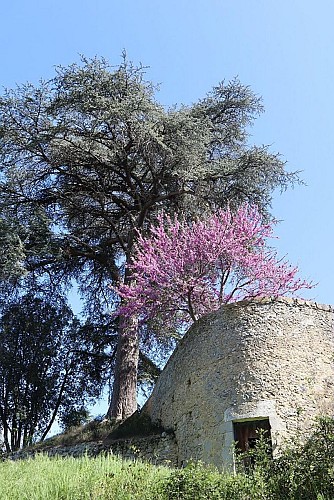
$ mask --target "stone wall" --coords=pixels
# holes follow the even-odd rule
[[[172,434],[163,433],[162,436],[155,436],[139,438],[133,438],[128,440],[120,439],[118,442],[114,442],[111,447],[113,454],[118,455],[126,459],[138,459],[158,465],[177,466],[178,464],[178,451],[175,436]]]
[[[334,377],[333,358],[334,354],[333,311],[331,307],[294,299],[265,300],[230,304],[205,317],[192,327],[174,352],[162,373],[150,398],[143,411],[151,417],[152,421],[174,431],[178,447],[178,466],[193,459],[228,467],[232,464],[233,423],[250,419],[269,418],[275,455],[286,438],[292,437],[298,430],[305,433],[316,415],[334,415]]]
[[[100,453],[110,452],[127,459],[141,459],[157,464],[181,466],[191,459],[215,464],[220,468],[233,466],[234,423],[260,419],[269,419],[275,455],[288,439],[298,432],[306,434],[315,417],[319,415],[334,416],[334,336],[333,325],[334,313],[331,307],[301,300],[281,298],[274,301],[269,299],[227,305],[203,318],[192,327],[179,344],[162,373],[150,398],[143,409],[140,419],[149,417],[153,423],[167,431],[144,437],[121,438],[103,442],[84,443],[70,447],[55,447],[42,450],[50,455],[77,456],[85,454],[95,456]],[[11,459],[22,458],[31,455],[36,451],[25,450],[11,455]]]
[[[178,460],[178,455],[176,442],[173,434],[164,433],[160,435],[115,440],[107,445],[103,441],[82,443],[70,446],[49,446],[20,450],[7,456],[10,460],[17,460],[32,457],[37,453],[44,453],[49,456],[74,457],[79,457],[87,454],[89,456],[94,457],[102,453],[110,453],[114,455],[122,457],[123,459],[134,460],[138,459],[149,462],[156,465],[177,466]]]

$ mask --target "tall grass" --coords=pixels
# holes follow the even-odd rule
[[[272,460],[268,453],[268,442],[259,438],[259,446],[253,451],[254,465],[235,475],[220,472],[212,467],[190,464],[183,469],[169,469],[139,462],[124,461],[110,455],[101,455],[95,458],[84,457],[78,458],[61,458],[38,455],[33,459],[14,461],[8,460],[0,463],[0,500],[102,500],[106,499],[111,500],[334,500],[334,419],[320,419],[313,433],[305,443],[296,443],[285,451],[278,459]]]
[[[138,462],[123,461],[110,455],[93,458],[86,457],[76,458],[68,457],[64,458],[56,457],[50,458],[44,455],[38,455],[33,459],[14,461],[6,461],[0,464],[0,500],[7,500],[93,500],[97,499],[128,500],[157,500],[164,498],[159,492],[160,480],[167,476],[169,470]]]
[[[262,488],[250,478],[241,474],[237,476],[219,473],[215,468],[207,467],[200,464],[190,464],[184,469],[169,469],[139,462],[124,461],[109,455],[92,458],[50,457],[41,454],[31,459],[16,461],[5,461],[0,464],[0,500],[7,500],[108,500],[245,500],[259,500],[264,498]]]

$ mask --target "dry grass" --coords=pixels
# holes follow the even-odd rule
[[[40,443],[37,443],[34,447],[35,449],[42,450],[58,446],[72,446],[83,443],[104,441],[107,437],[117,426],[114,421],[104,420],[101,422],[93,419],[91,422],[77,427],[74,427],[64,433],[56,435]]]

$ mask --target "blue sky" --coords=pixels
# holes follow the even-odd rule
[[[302,275],[319,283],[315,290],[303,295],[324,303],[334,303],[332,263],[333,221],[332,155],[334,132],[332,88],[334,77],[334,32],[333,28],[334,6],[332,0],[281,0],[277,2],[265,0],[171,0],[164,2],[157,0],[89,0],[32,0],[28,2],[13,0],[2,5],[0,25],[0,52],[1,56],[0,85],[8,87],[27,81],[37,82],[41,77],[47,78],[53,75],[55,65],[66,65],[79,60],[79,53],[91,57],[97,55],[104,56],[116,65],[120,62],[120,54],[124,48],[130,59],[148,66],[147,77],[160,85],[159,101],[167,105],[178,103],[190,103],[205,95],[219,81],[237,76],[263,98],[266,113],[259,118],[251,131],[251,141],[260,144],[270,144],[273,151],[280,152],[287,161],[288,170],[302,170],[301,175],[307,186],[298,186],[280,196],[276,194],[273,205],[273,214],[282,221],[277,229],[279,253],[287,255],[292,262],[298,264]]]

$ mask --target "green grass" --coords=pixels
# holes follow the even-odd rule
[[[159,492],[160,480],[168,475],[168,469],[155,467],[148,464],[123,461],[110,455],[93,458],[84,457],[78,458],[61,458],[56,457],[50,458],[44,455],[38,455],[33,459],[14,461],[5,461],[0,464],[0,500],[81,500],[85,499],[146,500],[157,500],[164,498]]]
[[[246,470],[235,475],[220,472],[213,467],[190,464],[182,469],[170,469],[163,467],[157,467],[146,463],[122,460],[112,455],[101,455],[95,458],[50,457],[40,454],[33,458],[15,461],[7,460],[0,462],[0,500],[81,500],[85,499],[132,500],[334,500],[334,419],[324,418],[319,420],[308,440],[304,443],[297,442],[287,449],[279,458],[272,460],[268,453],[268,443],[261,435],[257,447],[253,452],[254,465]]]
[[[270,471],[266,465],[262,465],[249,474],[240,473],[235,475],[220,472],[212,467],[190,464],[185,469],[170,469],[151,465],[146,463],[126,461],[110,455],[100,456],[93,458],[86,457],[74,458],[50,457],[40,454],[34,458],[15,461],[6,460],[0,464],[0,500],[7,500],[125,500],[334,500],[331,477],[319,475],[306,484],[308,476],[304,469],[295,469],[295,465],[285,468],[286,473],[279,475],[279,471],[271,461]],[[291,477],[291,471],[302,473]]]

